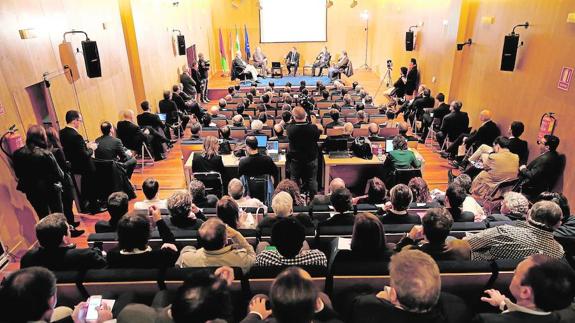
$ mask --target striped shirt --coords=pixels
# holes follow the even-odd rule
[[[308,265],[312,265],[327,266],[327,259],[324,253],[316,249],[306,250],[300,252],[299,254],[292,258],[286,258],[280,254],[277,250],[266,250],[257,255],[255,265],[258,266],[289,266]]]
[[[476,234],[468,234],[466,238],[470,245],[472,250],[471,260],[486,261],[500,259],[522,259],[535,254],[544,254],[557,259],[564,257],[564,251],[562,247],[553,237],[553,232],[543,229],[523,221],[519,221],[510,225],[504,225],[484,230]]]

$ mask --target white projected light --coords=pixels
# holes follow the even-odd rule
[[[325,0],[291,0],[287,1],[269,0],[260,0],[260,43],[267,43],[292,42],[323,42],[327,41],[327,12]]]

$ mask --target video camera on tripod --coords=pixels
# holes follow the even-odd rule
[[[392,70],[393,68],[393,63],[391,59],[388,59],[386,63],[387,67],[388,70]]]

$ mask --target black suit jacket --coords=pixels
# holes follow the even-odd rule
[[[433,108],[435,104],[435,99],[432,97],[424,97],[424,96],[414,100],[413,105],[417,111],[423,111],[423,109],[429,108]]]
[[[407,95],[412,95],[415,90],[416,90],[418,78],[418,72],[417,67],[415,67],[409,71],[408,72],[406,76],[405,93]]]
[[[92,150],[88,148],[81,134],[76,130],[70,127],[66,127],[60,130],[60,139],[66,158],[71,164],[71,169],[74,174],[88,174],[95,171],[95,167],[91,157],[93,152]]]
[[[547,315],[534,315],[516,311],[512,312],[502,313],[485,313],[479,314],[474,318],[472,322],[477,323],[496,323],[500,322],[511,323],[559,323],[560,321],[559,317],[554,313]]]
[[[462,134],[468,132],[469,123],[469,119],[467,113],[459,111],[453,111],[444,117],[440,130],[449,137],[450,140],[452,141],[458,138]]]
[[[529,153],[528,144],[526,141],[513,137],[515,138],[510,138],[510,143],[509,150],[513,153],[517,154],[519,157],[519,164],[522,165],[526,165],[528,159]]]
[[[226,173],[224,165],[221,156],[216,155],[209,159],[203,156],[200,152],[196,152],[193,157],[192,168],[192,173],[201,172],[205,172],[214,171],[220,173],[223,181],[225,183],[224,177]]]
[[[96,139],[96,143],[98,144],[98,148],[95,151],[95,158],[105,160],[112,160],[117,161],[124,162],[130,158],[126,154],[126,149],[123,145],[121,140],[117,138],[108,135],[106,136],[102,136]]]
[[[159,109],[160,113],[162,113],[166,114],[166,122],[171,124],[177,122],[178,110],[177,104],[172,100],[168,99],[164,99],[160,101],[159,102]]]
[[[164,123],[163,123],[158,115],[148,112],[142,112],[144,113],[138,115],[137,118],[137,122],[140,127],[144,127],[148,126],[153,128],[156,129],[158,128],[163,129],[164,127]]]
[[[290,50],[286,56],[286,63],[287,65],[291,61],[293,53]],[[300,56],[299,52],[296,52],[295,55],[294,59],[296,67],[297,66],[299,66],[299,60]]]
[[[18,179],[18,189],[24,192],[33,192],[43,194],[49,190],[53,190],[56,184],[64,181],[64,173],[58,164],[54,156],[50,151],[43,149],[37,147],[31,150],[26,145],[15,152],[12,159],[15,173]]]
[[[135,124],[129,121],[124,120],[117,123],[117,128],[116,132],[117,136],[122,142],[125,147],[129,149],[139,151],[142,145],[146,140],[145,136],[141,129]]]
[[[187,108],[184,100],[179,94],[175,93],[173,93],[172,96],[172,101],[177,104],[176,105],[179,111],[186,111],[186,107]]]
[[[472,146],[476,149],[483,144],[490,146],[492,146],[494,140],[500,135],[500,131],[496,123],[490,120],[481,126],[474,132],[469,136],[466,142],[466,147],[470,147]]]
[[[438,125],[437,126],[437,127],[441,126],[441,122],[442,122],[444,117],[450,113],[450,107],[449,105],[445,103],[441,103],[440,105],[433,110],[433,116],[434,120],[436,117],[439,121],[440,120]]]
[[[525,181],[523,188],[526,193],[531,196],[535,196],[544,191],[551,190],[563,170],[564,164],[564,157],[555,151],[549,151],[536,158],[527,165],[526,169],[520,170],[520,175]]]
[[[53,271],[65,271],[89,269],[98,269],[106,266],[106,260],[101,251],[97,249],[88,248],[84,249],[72,249],[64,247],[60,247],[53,250],[49,250],[41,247],[38,247],[29,251],[22,257],[20,265],[23,268],[35,266],[39,266],[47,268]]]
[[[195,90],[196,85],[194,81],[191,76],[186,73],[182,73],[180,76],[180,82],[182,83],[184,91],[190,95],[192,95]]]

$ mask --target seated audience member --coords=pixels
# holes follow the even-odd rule
[[[471,246],[472,250],[472,260],[484,260],[489,261],[497,259],[521,259],[531,255],[541,253],[549,256],[553,258],[559,259],[564,256],[564,251],[562,247],[553,237],[553,231],[560,226],[562,213],[560,207],[555,203],[548,201],[541,201],[534,204],[528,213],[526,221],[517,221],[512,224],[504,225],[484,230],[476,234],[467,234],[466,238]]]
[[[182,134],[183,133],[190,119],[189,116],[185,115],[184,112],[179,110],[177,105],[172,99],[173,94],[167,90],[163,92],[163,99],[159,101],[159,109],[160,113],[166,114],[166,124],[173,125],[181,122],[180,130]]]
[[[285,131],[284,127],[280,124],[275,124],[273,127],[274,137],[270,138],[270,140],[276,140],[281,143],[288,143],[289,141],[289,139],[285,133]]]
[[[245,192],[243,183],[237,178],[233,178],[228,185],[228,193],[233,200],[237,203],[239,207],[253,207],[257,208],[264,207],[266,206],[256,198],[251,198],[248,196],[244,196]]]
[[[248,136],[245,141],[246,143],[246,148],[247,156],[240,159],[238,167],[238,176],[253,177],[255,176],[268,175],[277,183],[278,175],[278,169],[271,157],[261,154],[258,149],[258,142],[255,136]]]
[[[218,153],[221,155],[227,155],[231,154],[232,150],[230,142],[232,141],[231,136],[231,130],[229,126],[224,126],[219,129],[220,139]]]
[[[200,134],[202,130],[202,125],[198,122],[194,123],[193,123],[190,128],[191,134],[190,139],[196,141],[202,141],[203,139]]]
[[[232,126],[235,127],[244,127],[244,118],[242,115],[238,114],[237,114],[232,117]]]
[[[290,323],[294,322],[303,323],[310,323],[314,322],[321,323],[325,322],[336,323],[341,323],[337,315],[331,307],[331,301],[326,294],[319,292],[310,275],[302,269],[297,267],[289,267],[277,276],[271,286],[269,296],[259,294],[253,297],[249,304],[248,311],[248,315],[240,322],[245,323],[274,322],[281,323]],[[267,306],[268,301],[271,306],[270,310]]]
[[[166,126],[164,122],[160,118],[157,114],[152,113],[150,110],[150,106],[148,101],[143,101],[140,105],[143,112],[137,116],[137,123],[139,127],[152,129],[161,135],[163,133],[164,137],[171,140],[170,128]]]
[[[462,207],[465,200],[467,196],[465,189],[456,183],[451,183],[453,184],[448,185],[445,196],[445,205],[447,209],[453,218],[454,222],[474,222],[476,216],[472,213],[467,211],[463,211]]]
[[[393,145],[393,150],[388,153],[389,158],[389,162],[386,161],[386,163],[390,163],[394,169],[402,169],[417,168],[421,167],[421,162],[416,156],[413,151],[409,150],[407,146],[407,141],[404,137],[400,136],[395,136],[392,141]]]
[[[355,217],[350,247],[352,258],[358,260],[382,260],[389,261],[390,258],[393,252],[388,246],[386,242],[384,226],[379,220],[377,216],[371,213],[358,213]]]
[[[365,191],[365,195],[357,198],[357,204],[374,204],[372,205],[381,204],[387,202],[387,189],[384,182],[380,178],[374,177],[367,181]]]
[[[326,129],[335,127],[339,127],[344,125],[344,122],[340,120],[340,113],[338,110],[334,109],[332,109],[329,114],[332,121],[326,124],[325,127]]]
[[[445,208],[432,208],[427,210],[425,215],[422,219],[422,225],[417,225],[412,228],[408,235],[401,239],[396,246],[396,251],[411,249],[415,249],[420,250],[428,254],[437,261],[444,260],[470,260],[471,256],[471,250],[468,242],[463,240],[456,239],[449,236],[453,221],[450,213]]]
[[[564,157],[557,152],[557,148],[560,142],[558,137],[551,135],[545,135],[543,139],[538,142],[541,154],[526,166],[522,164],[519,168],[520,178],[522,181],[522,191],[528,198],[533,199],[542,192],[551,190],[562,173],[565,165]]]
[[[486,221],[490,222],[497,221],[516,221],[525,220],[527,214],[529,210],[529,202],[525,196],[520,193],[514,192],[506,192],[504,196],[502,203],[501,202],[500,214],[491,214],[487,216]]]
[[[441,280],[438,266],[431,256],[419,250],[406,250],[392,256],[389,266],[390,278],[390,286],[376,294],[360,296],[353,300],[352,322],[372,323],[379,322],[409,323],[418,322],[469,322],[470,318],[464,301],[458,297],[441,292]]]
[[[407,224],[409,223],[420,224],[421,220],[419,216],[414,214],[409,214],[407,210],[413,198],[412,193],[408,186],[404,184],[399,184],[390,189],[390,201],[385,206],[383,215],[379,216],[380,219],[383,224]]]
[[[473,196],[482,200],[488,197],[491,193],[501,182],[513,179],[517,177],[517,170],[519,166],[519,159],[517,155],[510,152],[509,149],[509,139],[500,135],[494,140],[493,145],[494,153],[487,155],[483,155],[483,169],[472,182],[471,193]]]
[[[496,123],[491,120],[491,111],[487,110],[481,110],[479,117],[482,123],[481,126],[470,134],[462,133],[456,138],[449,138],[454,141],[451,144],[446,150],[451,157],[455,157],[455,156],[460,145],[465,144],[465,148],[467,149],[471,147],[475,150],[483,144],[490,146],[499,135],[500,137],[500,131]],[[446,153],[441,155],[446,157]]]
[[[562,225],[553,233],[557,237],[575,236],[575,217],[571,216],[570,208],[569,203],[567,199],[562,193],[556,192],[543,192],[537,197],[537,201],[541,201],[545,200],[554,202],[561,208],[562,212]]]
[[[114,192],[108,197],[107,204],[107,210],[110,216],[110,220],[106,221],[102,220],[97,222],[95,225],[95,229],[96,233],[112,232],[116,232],[117,228],[117,224],[121,217],[128,212],[128,207],[129,199],[127,194],[123,192]]]
[[[300,193],[300,189],[298,185],[295,181],[289,179],[285,179],[280,181],[276,187],[274,191],[273,196],[277,195],[278,193],[283,191],[288,193],[291,197],[293,201],[293,206],[305,206],[305,200]]]
[[[212,120],[212,119],[211,115],[207,114],[206,114],[202,117],[201,122],[202,127],[207,128],[216,128],[217,126]]]
[[[167,207],[169,211],[171,224],[176,228],[190,230],[198,230],[202,224],[205,217],[201,211],[196,205],[192,203],[192,198],[189,192],[184,190],[180,190],[173,193],[167,200]]]
[[[164,303],[160,308],[156,308],[156,298],[152,307],[142,304],[129,304],[120,312],[117,318],[117,323],[148,322],[182,323],[199,322],[233,322],[233,307],[232,298],[229,289],[234,277],[232,268],[225,266],[219,268],[212,274],[206,271],[202,271],[194,272],[184,279],[183,283],[177,290],[169,305]]]
[[[213,194],[206,194],[206,188],[203,182],[195,179],[191,179],[189,184],[188,189],[194,203],[197,207],[204,208],[214,208],[218,200],[217,196]]]
[[[157,209],[166,209],[167,207],[166,200],[158,198],[159,187],[159,183],[156,179],[152,178],[147,178],[142,185],[142,190],[144,194],[145,198],[143,201],[139,201],[134,204],[134,210],[148,210],[150,206],[154,205]]]
[[[196,120],[202,120],[203,116],[208,112],[202,108],[198,102],[194,102],[193,100],[189,106],[190,117],[195,117]]]
[[[461,111],[463,104],[459,101],[453,101],[450,105],[450,113],[445,116],[441,125],[440,130],[436,135],[436,138],[441,148],[443,145],[445,140],[454,141],[461,135],[468,131],[469,123],[469,118],[467,113]],[[451,152],[447,152],[448,154]]]
[[[215,218],[210,218],[200,226],[198,240],[201,248],[197,249],[193,246],[187,246],[183,248],[175,266],[182,268],[195,267],[208,267],[221,266],[240,267],[245,274],[255,262],[255,253],[252,247],[240,233],[225,224],[222,220]],[[229,238],[234,242],[230,245],[225,245]]]
[[[212,118],[212,119],[217,118],[225,118],[225,115],[219,113],[221,109],[222,110],[225,110],[227,105],[227,103],[225,99],[220,99],[218,102],[218,106],[212,106],[210,109],[210,114]]]
[[[293,266],[312,265],[327,266],[327,259],[324,253],[316,249],[303,248],[305,240],[305,227],[299,221],[294,218],[288,217],[284,217],[277,220],[272,227],[271,238],[271,246],[257,254],[255,264],[257,266]]]
[[[139,214],[133,211],[129,212],[122,217],[118,223],[117,230],[118,246],[111,250],[107,254],[108,268],[165,268],[173,266],[178,256],[178,250],[175,244],[175,239],[173,234],[162,218],[160,211],[155,206],[151,206],[149,210],[151,214],[151,220],[148,215]],[[150,220],[154,222],[164,244],[158,249],[153,249],[148,243],[151,234],[150,229]]]
[[[405,122],[400,122],[399,124],[398,122],[399,135],[406,139],[408,141],[416,141],[419,139],[416,137],[407,135],[409,128],[408,124]]]
[[[423,178],[419,177],[415,177],[409,181],[408,186],[411,190],[413,195],[413,199],[412,203],[425,203],[426,205],[430,205],[434,207],[439,207],[439,203],[438,203],[432,199],[427,182]]]
[[[559,313],[553,311],[563,310],[570,306],[575,295],[575,272],[565,263],[541,254],[537,254],[529,257],[521,262],[514,271],[514,275],[509,286],[509,290],[515,300],[515,303],[495,289],[485,290],[486,297],[481,297],[482,301],[500,309],[503,313],[483,313],[476,316],[473,322],[553,322],[568,322],[561,319]]]
[[[147,129],[142,130],[133,121],[133,110],[125,110],[123,113],[123,120],[119,121],[118,120],[116,134],[126,148],[139,152],[141,152],[142,146],[145,143],[156,161],[165,159],[164,150],[162,143],[170,141],[154,132]]]
[[[264,125],[262,121],[258,119],[254,120],[253,120],[250,125],[250,132],[249,130],[246,136],[265,135],[265,134],[262,130],[264,127]]]
[[[82,270],[98,268],[102,268],[106,266],[106,261],[100,250],[92,248],[80,249],[75,247],[75,245],[70,243],[70,228],[63,213],[53,213],[43,218],[37,223],[35,228],[39,246],[27,252],[22,258],[20,264],[21,268],[36,266],[44,267],[54,271],[63,271]]]
[[[236,115],[239,115],[243,117],[243,118],[251,121],[251,115],[250,115],[246,113],[245,112],[246,105],[242,102],[241,102],[237,104],[236,111]]]
[[[354,224],[354,214],[352,208],[352,199],[351,192],[346,188],[339,188],[331,193],[330,198],[330,203],[333,208],[337,213],[326,220],[320,223],[321,226],[344,226],[348,225],[350,226]]]
[[[443,120],[443,117],[450,113],[450,106],[444,102],[445,100],[445,95],[442,93],[438,93],[436,98],[439,103],[439,105],[435,108],[429,112],[424,113],[423,118],[423,131],[421,135],[420,143],[425,143],[425,141],[429,132],[429,127],[433,127],[433,131],[439,131],[439,129]]]
[[[326,195],[315,195],[313,199],[310,203],[310,206],[331,205],[330,196],[335,190],[342,188],[346,188],[345,183],[342,179],[338,177],[331,180],[329,184],[329,191],[330,193]]]
[[[379,136],[379,126],[375,123],[370,123],[368,126],[368,131],[369,135],[368,139],[373,142],[379,142],[384,141],[387,139],[384,137]]]
[[[519,164],[524,165],[527,163],[529,154],[528,143],[520,138],[524,131],[524,124],[519,121],[513,121],[510,127],[509,132],[510,138],[509,150],[513,153],[519,155]]]
[[[240,209],[237,203],[229,196],[224,196],[216,203],[216,213],[217,217],[221,219],[225,224],[235,230],[240,229],[253,229],[255,226],[255,221],[253,217]]]
[[[32,267],[19,270],[12,273],[4,278],[0,292],[0,310],[2,313],[2,322],[16,323],[23,322],[80,322],[71,317],[73,313],[71,308],[61,306],[56,307],[58,299],[55,275],[49,269],[38,267]],[[112,313],[107,307],[103,306],[98,310],[98,322],[103,322],[112,319]]]
[[[209,136],[204,139],[202,152],[195,152],[193,157],[192,166],[192,173],[203,172],[216,172],[220,174],[223,183],[225,183],[225,168],[223,163],[222,158],[218,153],[220,148],[219,142],[217,138],[213,136]]]
[[[354,127],[352,123],[350,122],[346,122],[343,127],[342,137],[346,137],[351,140],[355,139],[352,136]]]
[[[113,136],[113,128],[110,122],[105,121],[100,124],[100,128],[103,136],[97,137],[95,141],[98,145],[97,149],[94,152],[94,158],[102,160],[109,160],[118,162],[125,171],[128,178],[130,179],[137,164],[137,160],[132,155],[123,145],[121,140]]]
[[[470,176],[466,174],[461,174],[454,179],[454,183],[460,185],[465,191],[467,195],[463,203],[462,208],[462,212],[470,212],[474,214],[476,222],[484,220],[486,216],[484,210],[480,204],[473,197],[470,193],[471,186],[472,184],[472,180]]]
[[[286,217],[292,217],[298,220],[304,227],[309,228],[313,228],[314,224],[308,215],[303,213],[297,214],[293,214],[293,200],[291,196],[288,192],[284,191],[280,191],[275,193],[271,203],[271,207],[273,211],[273,215],[269,214],[262,219],[258,224],[258,229],[266,228],[271,227],[281,218]]]
[[[345,94],[343,97],[343,103],[341,107],[342,111],[344,109],[354,109],[353,102],[353,101],[350,94]]]
[[[357,112],[357,116],[358,120],[354,125],[355,128],[359,128],[363,125],[368,125],[369,121],[369,115],[363,110],[361,110]]]
[[[288,109],[286,110],[284,110],[281,115],[281,118],[280,125],[282,125],[282,127],[286,128],[287,124],[288,124],[292,123],[293,119],[292,121],[293,117],[291,111],[291,106],[288,105],[286,108]],[[283,106],[282,109],[283,111]]]

